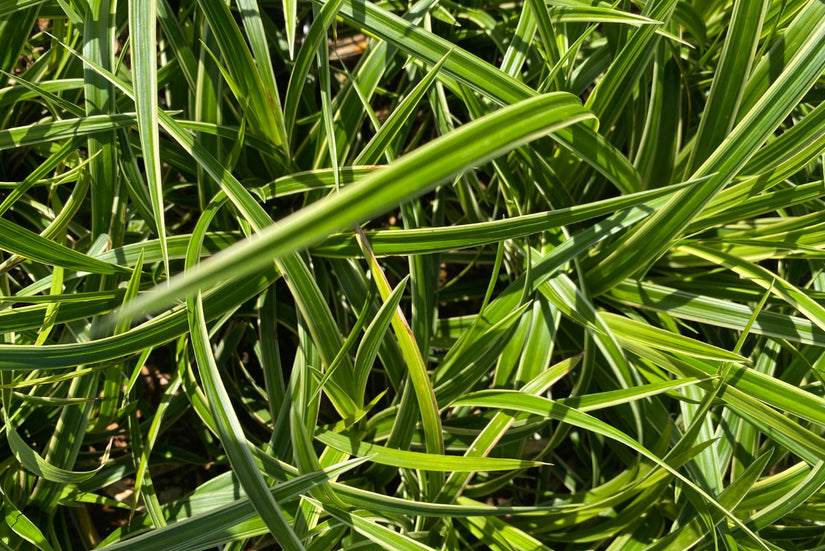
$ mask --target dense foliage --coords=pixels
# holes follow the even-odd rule
[[[0,390],[2,409],[0,549],[212,549],[569,550],[825,549],[825,355],[825,201],[825,109],[821,81],[825,65],[825,3],[821,0],[525,0],[521,2],[315,0],[5,0],[0,9]]]

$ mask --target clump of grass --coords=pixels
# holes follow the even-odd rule
[[[0,121],[0,382],[3,424],[1,549],[76,549],[445,549],[813,549],[825,547],[822,349],[825,344],[823,199],[825,3],[799,0],[595,2],[556,0],[501,3],[319,1],[185,0],[179,2],[20,0],[0,5]]]

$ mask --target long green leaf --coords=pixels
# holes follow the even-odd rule
[[[23,227],[4,219],[0,218],[0,249],[2,249],[35,261],[79,271],[106,274],[125,274],[131,272],[127,268],[99,260],[44,238]]]
[[[315,436],[317,440],[329,446],[352,455],[362,457],[371,456],[371,460],[377,463],[403,468],[418,469],[439,472],[460,472],[510,470],[541,465],[537,462],[517,459],[457,456],[452,456],[393,449],[378,445],[367,443],[357,439],[355,435],[348,436],[328,431],[318,431]]]
[[[695,143],[691,156],[692,161],[691,170],[698,168],[710,154],[723,140],[734,125],[735,117],[754,58],[760,35],[762,23],[767,9],[771,2],[767,1],[740,0],[735,2],[730,24],[715,77],[711,86],[706,106],[695,139]]]
[[[190,295],[227,277],[227,269],[236,277],[244,277],[239,267],[248,273],[262,267],[276,258],[309,245],[331,232],[379,213],[403,200],[426,192],[462,170],[483,162],[559,127],[567,126],[590,117],[574,97],[563,93],[540,96],[500,110],[463,127],[455,133],[435,141],[400,159],[385,169],[374,173],[342,191],[338,195],[316,203],[284,221],[258,233],[254,239],[227,250],[153,292],[145,295],[123,310],[121,316],[132,317],[138,312],[166,307],[183,293]],[[447,158],[442,155],[444,148],[453,151]]]
[[[159,126],[157,114],[159,109],[158,102],[156,35],[157,19],[157,7],[155,2],[143,2],[129,0],[129,22],[132,41],[132,80],[134,84],[138,131],[141,139],[146,178],[149,188],[155,222],[167,272],[170,273],[168,252],[166,244],[166,227],[164,213],[163,187],[161,173]]]

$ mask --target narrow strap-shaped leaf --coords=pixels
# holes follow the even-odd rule
[[[22,86],[13,86],[0,89],[0,106],[6,107],[19,101],[40,97],[43,92],[50,94],[55,94],[66,91],[81,89],[83,86],[83,79],[79,78],[58,78],[37,83],[36,85],[25,80],[30,86],[23,85],[23,81],[18,81]],[[71,105],[75,105],[72,109],[79,109],[75,104],[68,102],[66,106]],[[85,110],[82,110],[78,116],[85,116]],[[56,99],[54,103],[58,103]]]
[[[311,436],[308,431],[297,401],[293,401],[289,414],[289,427],[294,459],[300,473],[309,473],[321,470],[321,465],[314,449]],[[330,488],[329,483],[323,483],[317,488],[312,490],[312,494],[326,502],[341,506],[345,506]]]
[[[715,75],[694,142],[694,148],[691,154],[690,172],[700,166],[713,150],[720,144],[730,131],[734,124],[736,114],[754,58],[767,8],[772,3],[768,0],[738,0],[734,4],[731,20],[719,62],[715,70]]]
[[[566,3],[559,0],[552,0],[548,3],[553,5],[553,14],[560,22],[613,23],[623,23],[636,26],[643,25],[661,25],[663,21],[657,21],[646,16],[603,6],[590,6],[583,3],[572,2]]]
[[[152,208],[167,272],[170,273],[168,253],[166,242],[166,227],[164,213],[163,187],[161,173],[159,128],[157,114],[159,109],[158,102],[156,35],[157,19],[157,6],[155,2],[144,2],[129,0],[129,18],[132,50],[132,78],[135,89],[135,101],[138,130],[141,140],[146,177],[152,203]]]
[[[131,273],[129,269],[91,257],[47,239],[5,219],[0,218],[0,249],[10,252],[35,261],[79,271],[106,274],[124,274]]]
[[[360,397],[365,392],[369,373],[372,367],[387,329],[406,288],[408,277],[400,282],[385,300],[378,312],[364,332],[364,336],[357,350],[354,367],[356,386]]]
[[[742,362],[747,361],[747,359],[737,354],[689,337],[667,331],[657,327],[608,312],[601,312],[601,315],[611,330],[624,336],[629,339],[635,339],[645,343],[650,346],[664,350],[712,360]]]
[[[42,551],[52,551],[53,549],[48,540],[37,526],[9,500],[7,496],[3,493],[2,498],[3,503],[0,507],[3,516],[7,526],[19,536],[33,545],[38,549]]]
[[[103,398],[100,405],[100,411],[98,422],[98,427],[106,427],[115,419],[122,387],[122,380],[123,366],[116,365],[107,369],[104,384]],[[123,295],[123,301],[127,302],[137,296],[140,286],[143,264],[143,255],[141,252]],[[129,328],[129,324],[120,324],[114,328],[114,334],[125,333]]]
[[[113,225],[113,204],[116,198],[116,190],[118,178],[116,133],[111,129],[88,136],[87,146],[90,157],[90,174],[96,185],[91,190],[92,217],[91,224],[93,238],[110,233],[110,229]],[[111,69],[114,58],[115,38],[115,19],[116,3],[105,0],[96,0],[87,3],[87,12],[83,22],[83,51],[85,55],[107,69]],[[101,76],[92,71],[84,72],[84,94],[86,115],[95,115],[115,112],[116,97],[114,87]],[[157,92],[156,88],[151,93],[154,98]],[[153,40],[150,47],[155,48]]]
[[[404,450],[399,450],[365,442],[359,439],[354,435],[345,435],[323,430],[315,433],[316,439],[326,445],[354,456],[362,457],[371,456],[373,462],[402,468],[417,469],[439,472],[459,472],[511,470],[541,465],[541,463],[527,460],[502,458],[472,457],[415,452]]]
[[[159,0],[157,3],[157,18],[163,30],[164,36],[175,53],[175,58],[180,66],[183,75],[191,89],[197,89],[196,83],[197,63],[194,54],[185,37],[183,30],[176,18],[175,14],[167,0]]]
[[[709,380],[710,377],[703,380],[691,377],[686,377],[676,380],[635,386],[631,388],[585,395],[568,398],[561,398],[556,401],[562,404],[577,409],[583,412],[595,411],[601,409],[646,398],[646,397],[668,392]]]
[[[202,9],[215,36],[227,65],[228,70],[244,97],[240,98],[241,102],[248,100],[250,108],[248,112],[255,123],[255,130],[280,147],[287,147],[286,133],[280,108],[275,105],[276,98],[268,96],[260,73],[229,8],[222,0],[197,0]]]
[[[741,330],[746,326],[753,311],[750,307],[712,297],[697,294],[647,282],[632,281],[628,280],[615,287],[610,295],[623,303],[655,311],[659,311],[675,317],[733,329]],[[760,312],[752,329],[754,333],[770,337],[819,346],[825,346],[825,332],[809,320],[789,315],[764,311]]]
[[[528,2],[524,2],[521,11],[518,23],[510,43],[502,59],[500,66],[501,71],[513,78],[517,79],[527,55],[527,49],[523,45],[532,43],[533,37],[537,30],[537,22]]]
[[[759,175],[763,186],[769,186],[796,173],[820,155],[825,148],[825,103],[821,103],[790,128],[760,150],[742,169],[742,173],[746,175]]]
[[[811,470],[807,477],[768,506],[757,511],[747,521],[757,528],[761,529],[783,518],[802,505],[825,486],[825,461],[820,460]]]
[[[261,231],[251,240],[241,243],[206,261],[160,288],[139,298],[122,312],[127,317],[146,310],[154,310],[172,304],[182,292],[190,295],[225,278],[229,269],[235,277],[244,277],[238,270],[251,272],[288,253],[310,245],[332,232],[380,213],[404,200],[422,194],[467,168],[484,162],[555,129],[573,124],[592,116],[579,105],[577,98],[565,93],[555,93],[530,99],[499,110],[462,127],[452,134],[436,140],[403,157],[383,170],[377,171],[341,191],[338,195],[319,201],[282,221]],[[453,153],[447,157],[441,154],[445,148]]]
[[[297,17],[297,0],[282,0],[283,6],[284,22],[290,58],[294,59],[294,51],[296,35],[296,28],[298,24]]]
[[[133,440],[132,445],[134,452],[133,461],[136,465],[135,472],[134,497],[130,514],[133,515],[142,497],[142,501],[152,521],[155,528],[162,528],[167,524],[155,493],[154,486],[149,468],[149,459],[170,405],[171,399],[181,386],[182,381],[180,373],[176,373],[172,381],[164,391],[164,396],[152,418],[145,442],[141,442],[142,437],[137,418],[130,419],[131,436]]]
[[[821,329],[825,330],[825,307],[809,297],[789,282],[763,267],[756,265],[725,252],[698,245],[687,245],[682,247],[690,253],[724,265],[728,267],[741,276],[749,279],[764,289],[769,289],[796,309]]]
[[[825,439],[789,419],[777,410],[797,415],[816,423],[822,423],[821,412],[825,406],[822,399],[793,385],[747,368],[732,366],[728,374],[721,398],[740,415],[746,416],[748,421],[780,441],[789,449],[812,462],[825,458]],[[680,377],[689,376],[705,379],[717,375],[717,369],[697,359],[680,360],[647,346],[622,339],[625,347],[636,355],[654,362]],[[711,383],[698,382],[696,386],[703,386],[712,391]]]
[[[54,310],[54,323],[60,324],[75,320],[86,318],[113,309],[123,302],[117,298],[92,299],[87,302],[79,303],[72,300],[65,302],[61,301],[59,297],[63,297],[67,295],[39,297],[52,299],[52,302],[44,305],[26,306],[0,313],[0,326],[9,331],[20,331],[39,328],[50,311],[49,307],[55,305],[60,306]]]
[[[407,394],[410,387],[415,394],[424,433],[426,450],[431,454],[444,454],[444,444],[440,414],[432,383],[418,342],[402,310],[396,305],[392,312],[391,323],[402,352],[406,364],[411,386],[404,390]],[[388,303],[392,295],[391,288],[384,272],[370,248],[369,243],[359,227],[355,226],[355,231],[364,254],[383,300]],[[429,494],[434,496],[443,483],[443,479],[431,475],[428,479]],[[412,418],[405,415],[404,399],[402,402],[402,415]]]
[[[229,396],[221,380],[220,375],[210,348],[203,312],[201,295],[188,300],[189,319],[194,349],[203,383],[222,443],[229,457],[233,469],[251,500],[256,510],[283,547],[290,550],[303,550],[303,546],[284,516],[257,467],[244,435],[243,429],[231,403]]]
[[[52,92],[42,86],[26,80],[16,75],[3,72],[3,75],[13,80],[18,84],[31,92],[36,96],[41,98],[50,104],[52,104],[70,113],[76,117],[83,117],[86,113],[84,109]]]
[[[758,62],[749,76],[736,119],[740,120],[758,103],[776,79],[775,68],[787,66],[790,59],[796,55],[800,48],[805,47],[805,43],[816,30],[825,15],[825,5],[821,2],[816,1],[798,2],[797,7],[804,3],[802,10],[797,12],[793,19],[771,46],[770,50]],[[775,10],[778,6],[772,2],[771,11]],[[765,19],[770,23],[770,16]],[[772,28],[766,24],[765,29]],[[788,10],[790,14],[795,10]]]
[[[378,256],[401,254],[419,254],[457,250],[499,242],[503,239],[513,239],[588,220],[636,206],[657,208],[665,202],[659,198],[676,193],[685,183],[665,188],[621,196],[587,204],[543,212],[538,212],[492,221],[441,227],[395,230],[374,230],[365,232],[374,252]],[[359,250],[353,233],[331,235],[311,249],[313,253],[324,256],[356,256]]]
[[[265,201],[277,197],[306,192],[316,189],[332,189],[336,185],[332,168],[319,169],[285,175],[252,191],[259,196]],[[377,166],[344,166],[339,169],[339,184],[349,184],[356,181],[377,169]]]
[[[26,126],[0,129],[0,150],[4,150],[41,143],[48,141],[55,141],[78,136],[106,132],[110,130],[135,124],[136,116],[133,112],[114,114],[92,115],[81,118],[69,119],[51,122],[41,122]]]
[[[552,506],[526,507],[493,507],[474,503],[466,505],[453,505],[441,503],[431,503],[385,495],[343,484],[333,483],[333,487],[349,500],[354,506],[390,514],[397,514],[405,516],[448,517],[455,516],[487,516],[511,514],[547,513],[568,507],[564,505],[560,507]]]
[[[54,327],[60,305],[60,302],[52,302],[47,304],[44,316],[43,324],[38,331],[38,335],[34,343],[36,346],[43,345]],[[53,295],[58,294],[62,291],[64,282],[64,271],[62,267],[56,266],[53,271],[50,293]]]
[[[345,358],[349,357],[350,350],[354,345],[358,337],[366,324],[376,291],[374,286],[370,286],[365,300],[357,319],[344,343],[336,356],[327,368],[323,376],[318,382],[315,392],[316,394],[321,392],[339,367],[345,364]],[[354,396],[350,396],[353,403],[352,411],[361,408],[364,403],[364,390],[357,377],[354,386],[359,392]],[[316,399],[316,395],[310,396],[310,402]],[[404,287],[401,282],[398,287]]]
[[[233,469],[260,516],[283,547],[290,550],[304,550],[303,545],[283,514],[278,503],[272,495],[268,485],[258,469],[241,425],[221,377],[212,351],[205,319],[201,293],[187,300],[187,315],[192,343],[202,382],[221,442],[228,456]],[[215,207],[206,210],[199,220],[187,251],[186,268],[190,269],[199,259],[203,236],[216,212],[219,205],[214,203]]]
[[[598,83],[589,97],[586,104],[599,117],[603,131],[610,129],[618,118],[624,105],[635,89],[634,83],[638,80],[655,52],[659,37],[656,33],[656,25],[645,25],[636,29],[616,57],[605,75]],[[669,21],[677,2],[673,0],[650,0],[644,7],[642,15],[652,20],[663,22]]]
[[[118,137],[121,147],[120,152],[121,166],[124,176],[124,184],[128,193],[131,205],[135,207],[154,234],[159,235],[152,210],[152,202],[148,187],[145,182],[138,163],[136,156],[129,138],[129,131],[121,128],[118,132]],[[169,246],[169,236],[167,236],[167,255]],[[162,258],[162,252],[158,242],[158,249]]]
[[[557,41],[556,33],[554,29],[546,3],[542,0],[529,0],[525,3],[530,5],[531,14],[535,19],[538,33],[547,58],[548,65],[552,67],[559,64],[561,56]],[[554,90],[563,89],[563,82],[561,73],[556,72],[553,76]]]
[[[292,69],[284,104],[284,117],[287,134],[292,133],[297,115],[299,101],[312,61],[322,44],[326,47],[327,30],[334,20],[344,0],[334,0],[324,4],[317,15],[303,41],[299,50]]]
[[[36,6],[45,2],[47,0],[15,0],[15,1],[2,4],[0,7],[0,16],[6,17],[13,14]]]
[[[53,465],[45,460],[38,454],[20,437],[8,416],[8,412],[4,411],[5,425],[7,440],[12,452],[19,463],[28,471],[50,482],[58,484],[77,484],[90,479],[102,469],[103,465],[94,470],[82,472],[68,470]]]
[[[254,58],[255,65],[258,70],[270,108],[275,114],[275,119],[278,125],[278,133],[286,142],[287,136],[278,87],[271,57],[269,53],[269,46],[259,6],[257,0],[236,0],[247,37],[249,41]],[[294,11],[291,15],[287,11],[285,15],[287,19],[291,16],[294,23],[295,17]],[[288,40],[290,44],[290,53],[293,42]],[[294,25],[291,26],[294,32]]]
[[[318,47],[315,53],[318,67],[318,85],[321,103],[321,117],[325,136],[323,141],[326,143],[329,162],[332,166],[336,192],[340,189],[339,157],[333,118],[332,97],[332,79],[329,62],[329,50],[326,39]],[[313,10],[318,11],[318,7],[314,5]],[[325,27],[324,36],[326,37],[327,32]]]
[[[825,193],[825,189],[820,181],[812,183],[788,187],[777,191],[762,193],[753,197],[749,197],[748,186],[736,191],[732,187],[719,194],[710,207],[705,213],[688,226],[687,231],[692,232],[712,226],[735,222],[775,211],[779,205],[788,207],[822,197]],[[747,195],[742,196],[739,192]]]
[[[644,186],[648,188],[660,187],[671,182],[679,145],[679,126],[681,122],[680,109],[682,91],[679,80],[680,76],[676,60],[672,59],[663,45],[658,46],[653,68],[652,85],[645,124],[639,148],[634,163],[640,173]]]
[[[353,165],[368,165],[378,163],[386,150],[413,113],[421,99],[428,91],[435,80],[439,70],[447,59],[447,53],[398,105],[379,130],[364,147],[354,161]]]

